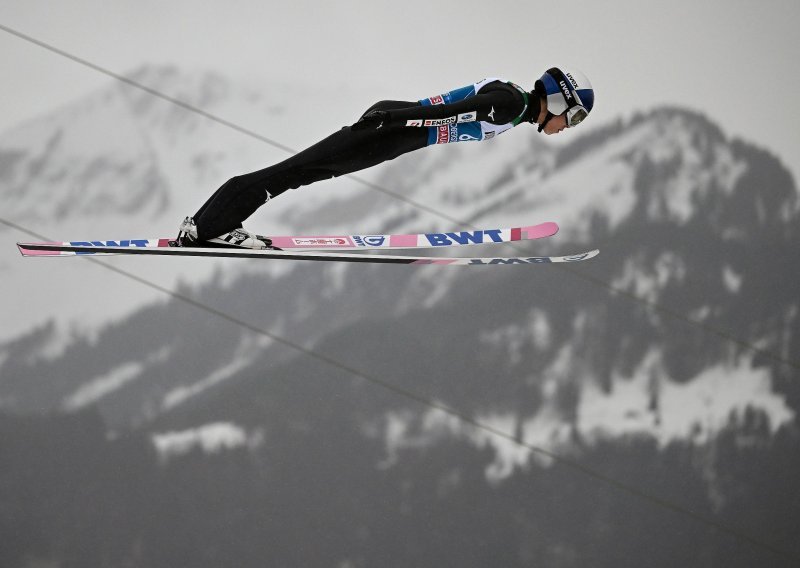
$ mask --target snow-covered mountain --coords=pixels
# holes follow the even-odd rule
[[[414,517],[427,507],[406,500],[415,471],[430,470],[437,486],[416,498],[447,501],[450,494],[506,495],[510,509],[524,502],[520,480],[563,479],[560,465],[396,392],[402,391],[445,405],[528,444],[566,454],[625,476],[632,469],[679,501],[691,493],[709,516],[739,511],[742,495],[759,498],[744,465],[757,454],[780,472],[778,454],[797,447],[796,423],[800,392],[795,380],[800,348],[800,271],[794,261],[800,226],[797,185],[782,165],[765,151],[726,136],[718,126],[686,109],[663,108],[568,135],[565,145],[550,146],[530,128],[518,128],[489,143],[428,149],[399,159],[372,172],[377,185],[424,205],[429,211],[350,181],[327,182],[286,194],[259,213],[255,221],[291,231],[370,233],[451,229],[455,219],[465,226],[498,227],[553,220],[562,226],[556,237],[503,250],[568,254],[598,246],[602,255],[582,265],[478,268],[220,263],[113,260],[114,265],[177,288],[178,292],[246,324],[241,326],[173,298],[139,296],[109,322],[97,317],[88,324],[39,323],[34,329],[10,334],[0,349],[0,405],[27,414],[60,412],[79,417],[97,410],[116,435],[142,436],[165,460],[222,464],[248,479],[241,486],[259,495],[259,475],[272,476],[302,503],[321,478],[300,468],[324,455],[330,470],[366,479],[347,485],[349,498],[375,504],[377,478],[398,483],[399,509]],[[156,231],[198,201],[173,188],[189,180],[204,187],[225,180],[226,172],[262,166],[264,149],[144,96],[111,90],[1,138],[3,214],[21,224],[52,223],[61,235],[96,224],[117,235],[120,223]],[[77,261],[2,259],[9,281],[43,295],[41,315],[64,303],[83,306],[88,269]],[[220,78],[185,77],[171,70],[149,69],[141,73],[198,105],[230,112],[249,101],[266,112],[280,133],[280,114],[254,94],[242,94]],[[71,121],[100,109],[90,123],[104,124],[119,113],[129,139],[72,156],[69,142],[85,128]],[[90,301],[107,301],[138,287],[114,274],[113,290],[91,290]],[[73,208],[61,205],[77,182],[92,194]],[[582,543],[570,543],[548,551],[564,566]],[[600,516],[591,540],[621,524]],[[585,502],[556,484],[551,493],[571,503]],[[336,509],[321,492],[312,502]],[[370,537],[353,528],[353,542]],[[683,550],[686,536],[673,526]]]
[[[772,374],[754,364],[752,352],[731,349],[724,340],[697,350],[702,362],[672,364],[673,351],[684,348],[661,339],[642,343],[642,329],[672,325],[642,303],[628,301],[630,309],[654,312],[641,321],[612,330],[614,317],[595,314],[624,293],[660,305],[754,345],[768,340],[727,323],[740,319],[741,294],[767,285],[762,270],[755,271],[744,261],[764,244],[783,241],[797,229],[797,191],[785,171],[756,150],[726,139],[721,131],[700,116],[677,109],[664,109],[600,128],[560,149],[546,144],[529,130],[516,130],[490,144],[435,148],[402,158],[383,168],[378,184],[469,226],[506,226],[554,219],[563,227],[558,237],[526,246],[530,249],[571,253],[599,244],[604,254],[585,270],[584,286],[594,277],[618,291],[596,305],[580,307],[580,298],[558,297],[576,307],[556,322],[554,308],[524,293],[529,286],[556,279],[559,287],[582,279],[550,268],[471,275],[455,270],[366,271],[371,282],[400,281],[378,299],[351,298],[354,267],[286,267],[278,274],[236,277],[241,264],[192,292],[241,295],[250,279],[265,279],[269,293],[236,299],[236,303],[264,303],[264,329],[298,336],[305,343],[374,317],[403,318],[419,309],[448,310],[456,291],[489,280],[518,287],[518,317],[499,321],[481,311],[499,300],[471,298],[469,305],[477,306],[469,348],[479,346],[503,357],[509,378],[537,383],[543,408],[524,423],[538,441],[562,435],[565,424],[589,432],[655,431],[661,440],[695,435],[698,422],[712,429],[723,427],[730,415],[753,405],[768,413],[775,428],[793,419],[794,412],[774,386]],[[54,223],[69,228],[71,217],[84,228],[90,218],[108,227],[144,225],[149,230],[191,208],[191,198],[173,188],[188,181],[209,185],[234,158],[244,167],[243,151],[252,145],[242,140],[225,154],[208,149],[219,143],[219,127],[142,92],[114,86],[6,136],[28,150],[6,149],[4,212],[22,224]],[[193,377],[171,372],[169,382],[153,371],[186,359],[175,351],[181,326],[144,343],[132,323],[143,315],[119,323],[67,335],[52,322],[9,344],[4,351],[6,372],[14,376],[40,375],[21,391],[6,387],[6,405],[78,408],[90,404],[125,406],[113,414],[139,422],[203,392],[251,366],[269,347],[269,340],[233,339],[225,355],[207,356]],[[369,189],[341,194],[319,185],[285,196],[281,219],[289,231],[415,231],[446,227],[451,222]],[[238,93],[218,75],[182,76],[172,69],[141,70],[135,80],[156,85],[193,105],[214,109],[261,99],[252,93]],[[696,406],[693,413],[663,416],[671,398],[683,396],[670,385],[697,381],[692,398],[702,397],[728,375],[739,377],[735,395]],[[48,277],[41,282],[60,303],[73,304],[76,294],[69,289],[77,261],[16,261],[13,273],[25,278],[28,266],[59,271],[59,287]],[[608,349],[620,355],[599,369],[587,365],[580,346],[596,343],[599,328],[601,337],[618,337]],[[568,419],[555,410],[560,390],[577,388],[562,377],[579,374],[578,400]],[[51,373],[63,374],[65,358],[78,349],[96,353],[53,387]],[[784,330],[792,330],[798,302],[772,306]],[[115,259],[116,266],[138,272],[140,259]],[[116,134],[106,141],[96,129],[113,123]],[[558,341],[553,336],[556,324],[571,329]],[[162,271],[165,263],[159,258],[145,268]],[[531,368],[520,376],[513,370],[527,360]],[[131,345],[148,344],[148,349],[129,350]],[[503,412],[486,418],[504,421]],[[151,305],[142,314],[160,310]],[[117,332],[129,338],[110,339]],[[163,321],[155,329],[170,329]]]
[[[285,150],[254,139],[129,85],[111,82],[108,87],[0,134],[0,209],[3,218],[49,240],[93,239],[173,236],[182,217],[195,211],[219,185],[233,175],[257,169],[289,156]],[[120,317],[159,297],[158,293],[125,281],[112,273],[84,263],[65,263],[57,266],[58,285],[53,286],[54,264],[21,262],[13,243],[42,239],[0,224],[0,234],[6,246],[0,247],[0,268],[6,292],[1,300],[4,317],[0,340],[9,339],[51,320],[65,337],[76,327],[89,331],[113,318]],[[324,85],[312,92],[301,85],[267,84],[244,86],[218,73],[202,72],[186,73],[170,67],[145,67],[130,75],[131,80],[257,132],[274,133],[277,143],[300,149],[310,136],[323,136],[333,126],[304,110],[314,106],[314,96],[327,96]],[[136,273],[170,288],[182,279],[200,282],[215,270],[215,263],[180,260],[169,264],[146,259],[135,267]],[[290,231],[278,206],[257,216],[271,231]],[[66,300],[60,290],[79,285],[85,291]]]

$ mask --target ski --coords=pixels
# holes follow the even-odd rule
[[[179,247],[99,245],[93,244],[28,243],[18,245],[24,256],[50,256],[54,253],[66,252],[75,254],[92,253],[194,257],[276,259],[392,264],[441,265],[509,265],[578,262],[593,258],[599,254],[599,249],[569,256],[548,256],[540,257],[532,256],[514,257],[448,258],[417,256],[396,256],[376,254],[325,252],[307,252],[260,249]]]
[[[435,233],[368,235],[287,236],[265,237],[272,241],[273,247],[280,250],[304,251],[339,250],[423,249],[428,248],[456,247],[483,244],[512,242],[545,238],[553,235],[560,229],[555,222],[547,222],[523,227]],[[44,243],[17,243],[23,256],[73,256],[77,254],[120,254],[122,248],[171,248],[176,246],[175,240],[168,238],[149,239],[101,240],[95,241],[75,241]],[[67,250],[72,246],[86,247],[78,251]],[[112,251],[104,252],[97,249],[115,247]],[[48,248],[36,248],[35,245],[52,245]]]

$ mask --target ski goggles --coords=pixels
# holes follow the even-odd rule
[[[566,111],[566,121],[567,127],[572,127],[580,123],[588,116],[588,112],[586,110],[583,106],[578,105],[570,108]]]

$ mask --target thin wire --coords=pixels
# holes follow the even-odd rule
[[[206,111],[189,103],[165,94],[136,81],[57,48],[30,36],[1,24],[0,29],[10,34],[89,68],[107,76],[141,90],[153,96],[164,100],[246,135],[290,153],[297,153],[293,149],[278,142]]]
[[[494,427],[483,423],[453,408],[386,381],[283,337],[251,324],[222,311],[134,274],[93,258],[83,257],[83,259],[206,312],[327,364],[432,409],[441,411],[467,424],[544,456],[615,488],[665,509],[684,515],[698,522],[789,560],[800,562],[800,558],[740,531],[667,500],[657,497],[605,475],[593,469],[527,442]],[[97,71],[244,134],[291,153],[297,152],[275,141],[179,100],[24,34],[0,24],[0,29],[59,55]],[[360,183],[445,219],[467,225],[438,211],[355,176],[350,176]],[[650,306],[660,308],[666,313],[674,316],[676,312],[642,300],[633,294],[617,289],[601,280],[586,276],[574,270],[569,272]],[[0,223],[41,240],[48,241],[52,239],[11,221],[0,218]],[[775,359],[796,367],[795,363],[773,355]],[[758,352],[762,351],[736,339],[737,344],[746,346]],[[723,338],[728,335],[710,328]],[[696,324],[690,318],[679,318]]]
[[[777,555],[799,563],[800,558],[720,522],[706,517],[688,508],[650,494],[613,478],[582,464],[530,443],[461,412],[452,407],[392,383],[298,343],[178,292],[171,290],[138,275],[91,257],[80,257],[85,260],[210,314],[321,362],[428,408],[442,412],[456,419],[463,424],[468,425],[515,444],[532,452],[546,457],[564,466],[580,472],[589,477],[623,492],[667,510],[686,516],[700,523]],[[0,223],[43,241],[53,241],[49,238],[20,225],[0,218]]]
[[[179,99],[172,97],[139,82],[119,74],[4,25],[0,23],[0,29],[10,34],[112,78],[231,129],[291,154],[297,154],[297,150]],[[644,305],[654,310],[699,328],[759,355],[800,371],[800,362],[792,360],[737,338],[731,334],[700,321],[693,319],[674,310],[625,290],[617,288],[601,279],[584,273],[572,267],[558,266],[558,268],[586,281]],[[443,212],[358,176],[350,173],[349,178],[367,187],[433,215],[461,226],[477,229],[476,225],[455,218]],[[507,243],[507,245],[519,250],[517,243]]]

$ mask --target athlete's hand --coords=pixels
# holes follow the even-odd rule
[[[367,113],[359,119],[359,121],[352,125],[351,129],[355,131],[371,129],[378,129],[384,126],[389,120],[389,112],[382,110],[375,110]]]

